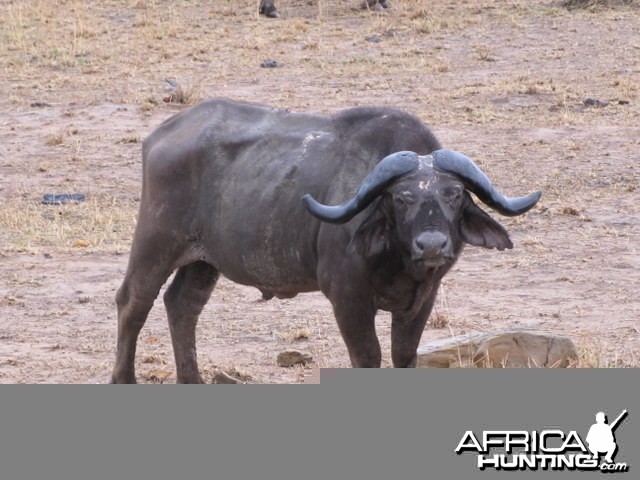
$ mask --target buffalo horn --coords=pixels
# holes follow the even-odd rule
[[[449,150],[438,150],[432,153],[434,167],[437,171],[453,174],[462,181],[467,189],[475,194],[481,201],[501,214],[507,216],[515,216],[520,215],[528,211],[537,203],[541,196],[541,192],[537,191],[523,197],[511,198],[506,197],[494,188],[487,177],[471,159],[460,153]]]
[[[355,196],[349,200],[337,206],[329,206],[318,203],[310,194],[304,195],[303,200],[306,207],[313,216],[325,222],[340,224],[348,221],[364,209],[378,196],[383,192],[386,187],[396,179],[418,169],[420,162],[417,154],[413,152],[402,151],[389,155],[381,160],[362,182]]]

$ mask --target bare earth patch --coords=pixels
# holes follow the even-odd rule
[[[3,0],[0,10],[0,230],[0,383],[105,382],[109,377],[115,350],[116,318],[114,296],[124,274],[139,202],[141,141],[165,118],[203,98],[219,96],[326,114],[355,105],[385,105],[406,109],[430,124],[444,144],[476,159],[498,187],[514,196],[540,188],[545,192],[539,206],[522,218],[501,219],[514,239],[515,250],[497,253],[469,247],[443,284],[434,323],[423,335],[423,342],[459,334],[521,327],[548,330],[570,336],[581,346],[583,366],[640,366],[640,168],[640,10],[636,1],[573,3],[571,10],[558,1],[494,1],[396,0],[386,13],[352,10],[357,1],[281,0],[279,21],[258,17],[255,2],[163,1]],[[345,367],[350,364],[327,300],[320,294],[306,294],[290,300],[261,301],[260,291],[221,280],[201,317],[198,333],[200,366],[207,382],[220,370],[248,382],[300,382],[304,367],[281,368],[275,363],[278,352],[294,349],[308,351],[320,367]],[[158,299],[140,336],[137,369],[140,382],[172,382],[175,378],[172,350],[162,302]],[[85,203],[47,206],[40,202],[45,193],[83,193]],[[385,366],[389,366],[389,316],[381,313],[378,321]],[[260,68],[265,60],[277,60],[279,68]]]

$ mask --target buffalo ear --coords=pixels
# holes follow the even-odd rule
[[[388,222],[384,215],[377,209],[356,229],[348,246],[348,252],[357,254],[366,258],[376,256],[389,248],[390,244],[388,233],[389,227]]]
[[[463,240],[470,245],[478,246],[491,249],[495,248],[499,250],[510,249],[514,247],[505,228],[497,222],[470,200],[463,210],[463,214],[460,225],[460,232]]]

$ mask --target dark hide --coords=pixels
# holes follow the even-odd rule
[[[377,309],[392,311],[392,359],[395,367],[415,366],[417,345],[434,303],[440,281],[455,262],[465,242],[490,248],[512,248],[506,231],[474,204],[457,176],[435,170],[428,161],[433,158],[414,155],[420,168],[405,173],[377,192],[362,212],[343,224],[328,224],[311,216],[301,199],[307,193],[324,205],[338,205],[351,198],[381,159],[404,150],[424,156],[440,148],[437,139],[419,119],[401,111],[387,108],[353,108],[331,116],[312,115],[218,99],[203,102],[166,120],[143,142],[143,178],[140,210],[126,277],[117,294],[118,314],[118,346],[112,382],[135,382],[134,360],[138,334],[158,293],[172,272],[178,270],[164,297],[175,354],[178,382],[201,382],[196,359],[195,326],[220,274],[238,283],[258,287],[265,297],[291,297],[302,292],[321,290],[330,301],[354,367],[380,367],[380,348],[373,323]]]

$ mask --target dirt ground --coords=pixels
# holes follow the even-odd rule
[[[582,367],[640,367],[640,189],[640,10],[637,2],[595,1],[587,8],[568,9],[556,0],[395,0],[387,13],[355,10],[356,0],[280,0],[281,19],[273,20],[257,16],[257,1],[163,0],[0,0],[0,383],[91,383],[108,381],[114,357],[116,326],[115,292],[123,278],[139,203],[141,142],[163,119],[205,97],[227,97],[302,111],[329,113],[357,105],[387,105],[407,110],[430,124],[444,145],[473,157],[502,191],[513,196],[543,189],[540,205],[523,217],[499,219],[510,232],[516,248],[505,253],[468,247],[444,283],[436,308],[445,328],[427,327],[422,342],[467,332],[494,331],[516,327],[543,329],[571,336],[580,347]],[[258,291],[222,279],[201,317],[198,329],[199,362],[206,382],[222,369],[257,383],[301,382],[303,370],[279,368],[274,360],[279,351],[294,348],[310,351],[321,368],[350,366],[327,300],[319,293],[263,302]],[[158,299],[140,336],[137,361],[138,381],[172,383],[175,379],[173,356],[163,304]],[[85,193],[84,203],[61,206],[41,205],[45,193]],[[378,315],[384,366],[390,366],[388,314]],[[260,68],[264,60],[277,60],[279,68]]]

